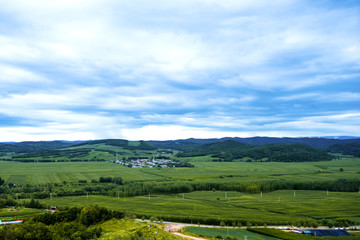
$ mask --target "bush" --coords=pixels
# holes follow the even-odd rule
[[[4,208],[6,205],[6,200],[5,199],[1,199],[0,197],[0,208]]]
[[[28,208],[32,208],[41,209],[46,208],[37,200],[31,199],[30,202],[25,202],[24,206]]]
[[[6,199],[6,201],[5,205],[8,206],[16,206],[19,204],[13,199]]]

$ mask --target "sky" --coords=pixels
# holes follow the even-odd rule
[[[250,137],[256,136],[285,137],[360,136],[360,1],[356,0],[222,0],[133,0],[129,1],[115,0],[0,0],[0,141],[85,140],[113,138],[133,140],[167,140],[193,138]]]

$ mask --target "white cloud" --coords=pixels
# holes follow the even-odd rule
[[[352,113],[345,113],[341,114],[325,115],[309,117],[303,117],[296,120],[290,121],[285,121],[277,123],[271,123],[264,125],[265,128],[270,129],[293,129],[295,132],[302,131],[309,136],[334,136],[339,135],[360,136],[360,126],[356,123],[360,122],[360,113],[356,112]]]
[[[49,80],[37,74],[27,70],[11,66],[5,65],[0,64],[0,73],[1,71],[0,80],[0,85],[3,84],[8,84],[10,83],[14,85],[14,84],[18,84],[30,82],[40,82],[45,83]]]
[[[301,128],[301,124],[309,124],[328,131],[346,121],[346,128],[337,128],[347,132],[357,119],[347,118],[329,124],[321,120],[303,118],[302,114],[315,114],[333,109],[327,103],[337,102],[350,103],[348,108],[340,111],[350,111],[359,99],[358,91],[350,86],[358,77],[360,54],[358,7],[337,7],[330,2],[314,4],[299,0],[253,1],[220,0],[171,1],[155,0],[150,3],[138,0],[133,1],[99,0],[10,1],[0,0],[0,16],[2,20],[0,32],[0,113],[9,118],[20,119],[24,126],[43,123],[47,133],[60,128],[63,134],[73,131],[81,133],[92,132],[94,137],[121,136],[121,132],[111,131],[111,127],[133,133],[140,138],[141,131],[150,135],[153,129],[168,130],[173,127],[182,136],[193,134],[208,136],[207,132],[220,137],[222,130],[226,134],[255,135],[270,134],[274,135],[316,133],[315,127]],[[310,98],[320,109],[304,109],[306,113],[283,107],[286,101],[305,100]],[[97,125],[102,125],[100,132],[95,131]],[[27,128],[21,127],[26,133]]]
[[[360,101],[360,93],[352,92],[343,92],[335,93],[327,92],[317,93],[313,93],[309,92],[311,93],[305,93],[293,95],[278,97],[277,96],[276,100],[284,101],[303,100],[307,100],[311,99],[312,101],[315,100],[323,102],[345,102],[356,101]]]
[[[18,127],[0,127],[0,141],[4,142],[13,141],[41,141],[64,140],[62,139],[71,140],[83,140],[96,139],[96,135],[94,133],[87,131],[82,132],[78,131],[69,131],[65,129],[61,131],[61,130],[55,128],[51,128],[43,127],[42,128],[36,127],[22,127],[16,126]]]
[[[178,125],[164,125],[160,126],[156,125],[150,125],[139,128],[123,129],[120,134],[125,137],[124,138],[132,140],[170,140],[175,139],[198,138],[211,138],[232,137],[241,136],[245,137],[250,136],[248,133],[244,133],[225,131],[217,131],[213,129],[209,128],[205,128],[189,127]]]

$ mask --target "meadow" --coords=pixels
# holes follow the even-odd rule
[[[338,160],[319,162],[299,162],[293,163],[265,162],[193,162],[194,168],[147,168],[135,169],[108,162],[34,162],[26,163],[18,162],[0,161],[0,177],[8,183],[16,184],[13,193],[27,185],[38,186],[39,191],[48,191],[49,184],[52,184],[52,195],[47,195],[45,199],[39,201],[49,206],[76,206],[97,205],[116,210],[123,210],[138,217],[156,217],[160,219],[194,223],[201,222],[215,224],[225,221],[229,225],[235,224],[247,225],[248,223],[261,225],[265,223],[270,224],[304,224],[315,221],[320,222],[324,219],[333,221],[343,218],[360,221],[360,192],[340,192],[328,191],[287,190],[260,192],[258,188],[254,193],[248,193],[208,188],[203,191],[188,191],[164,194],[144,192],[140,194],[119,193],[123,186],[132,186],[134,192],[141,183],[155,185],[160,183],[164,186],[193,183],[222,183],[226,185],[246,183],[267,182],[275,181],[287,183],[310,182],[314,181],[326,183],[339,179],[360,180],[360,158],[344,157]],[[92,179],[98,181],[100,177],[121,177],[126,185],[116,185],[112,184],[113,188],[92,194],[84,191],[79,196],[71,195],[60,197],[55,194],[64,190],[69,192],[82,189],[86,186],[110,187],[111,183],[91,183]],[[28,201],[31,195],[19,194],[19,202]],[[13,194],[8,197],[17,198],[18,194]]]
[[[211,222],[217,225],[224,220],[229,226],[235,222],[237,226],[239,222],[244,226],[249,223],[253,225],[272,224],[281,224],[296,225],[300,222],[309,221],[334,220],[340,218],[347,218],[356,221],[360,221],[360,193],[316,191],[294,191],[284,190],[258,194],[248,194],[237,192],[225,192],[215,191],[194,192],[181,194],[165,195],[153,195],[124,198],[111,197],[96,195],[54,198],[41,200],[43,204],[58,206],[80,207],[86,205],[94,205],[105,206],[110,209],[117,210],[123,210],[128,213],[135,214],[139,218],[143,216],[147,218],[154,217],[161,219],[185,220],[192,223],[203,222],[207,223]]]
[[[100,225],[104,232],[99,239],[109,240],[124,239],[147,239],[170,240],[180,240],[184,238],[173,235],[171,233],[163,231],[158,228],[152,227],[148,227],[150,223],[145,223],[143,222],[123,219],[117,220],[118,219],[113,219],[103,223]]]
[[[204,181],[208,180],[246,182],[257,181],[283,180],[292,181],[329,181],[339,179],[360,179],[360,158],[345,157],[339,160],[320,162],[281,163],[277,162],[193,162],[195,168],[176,168],[154,169],[147,168],[137,169],[132,169],[116,164],[108,162],[60,162],[38,163],[34,162],[28,163],[0,161],[0,177],[4,179],[8,183],[13,183],[19,185],[24,185],[28,184],[33,185],[40,184],[70,182],[77,182],[80,180],[85,180],[89,182],[94,179],[98,180],[100,176],[107,177],[121,177],[126,181]]]
[[[8,220],[21,219],[25,219],[33,216],[40,213],[43,213],[44,211],[36,209],[24,208],[17,208],[19,209],[11,208],[4,208],[0,209],[0,220],[4,221]]]

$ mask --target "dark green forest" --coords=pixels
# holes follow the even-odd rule
[[[333,157],[320,149],[316,149],[306,145],[300,144],[270,144],[257,146],[237,142],[233,140],[227,140],[223,142],[205,144],[197,147],[194,149],[177,154],[178,157],[187,157],[204,156],[210,154],[215,158],[219,158],[215,161],[233,161],[237,159],[248,158],[248,161],[256,160],[254,161],[294,162],[317,161],[330,161]]]
[[[355,143],[356,142],[352,143],[342,144],[337,144],[333,145],[328,148],[328,151],[332,153],[340,153],[346,155],[352,155],[358,157],[360,157],[360,143]]]

